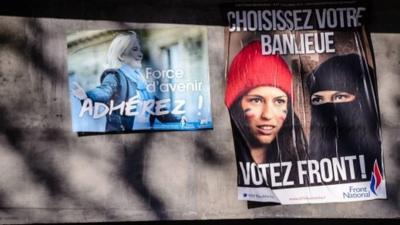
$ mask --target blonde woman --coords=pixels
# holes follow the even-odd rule
[[[121,115],[120,110],[114,110],[111,114],[107,114],[106,132],[115,132],[129,130],[136,130],[151,129],[151,124],[150,113],[141,109],[145,100],[154,99],[154,96],[146,90],[146,81],[141,71],[143,54],[141,48],[138,38],[135,32],[131,31],[126,33],[120,34],[114,38],[109,47],[107,55],[107,61],[110,67],[101,74],[101,84],[97,87],[87,92],[75,82],[73,89],[74,96],[81,100],[89,98],[94,102],[100,102],[109,105],[110,101],[113,101],[113,105],[115,106],[130,100],[138,101],[136,112],[142,112],[134,116],[127,116],[124,111]]]

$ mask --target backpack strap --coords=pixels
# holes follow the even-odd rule
[[[125,96],[121,96],[121,99],[126,102],[128,101],[129,93],[128,82],[125,76],[121,70],[117,69],[108,69],[104,71],[101,76],[100,80],[101,84],[102,82],[106,76],[110,74],[114,74],[116,76],[118,83],[118,85],[121,90],[119,93],[125,93]]]
[[[102,74],[100,79],[101,83],[105,78],[107,76],[111,74],[115,76],[117,79],[117,88],[120,89],[120,90],[113,94],[112,99],[115,99],[114,100],[119,98],[119,100],[127,102],[129,97],[129,86],[127,78],[125,76],[121,70],[117,69],[106,69]],[[125,117],[123,114],[122,116],[117,113],[107,114],[106,132],[118,132],[131,129],[133,121],[133,117]],[[121,95],[123,96],[118,96]]]

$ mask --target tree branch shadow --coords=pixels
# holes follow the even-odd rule
[[[146,164],[145,159],[146,150],[147,148],[153,140],[153,133],[147,133],[140,139],[138,143],[130,143],[124,144],[123,149],[124,155],[124,159],[120,169],[120,174],[123,179],[133,192],[142,199],[142,201],[146,202],[155,214],[158,220],[166,220],[169,218],[166,212],[166,208],[165,204],[157,194],[150,191],[149,187],[144,182],[144,173]]]

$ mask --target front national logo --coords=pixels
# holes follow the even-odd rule
[[[382,176],[378,165],[377,160],[375,160],[373,168],[373,171],[371,176],[370,187],[371,191],[376,195],[378,194],[376,192],[380,185],[382,180]]]

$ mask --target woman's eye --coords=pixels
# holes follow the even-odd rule
[[[335,103],[339,103],[352,102],[356,97],[356,96],[350,93],[346,93],[344,92],[342,93],[337,93],[332,97],[332,101]]]
[[[337,95],[333,98],[336,100],[343,100],[347,98],[347,96],[345,95]]]
[[[249,101],[252,103],[262,103],[262,99],[260,98],[251,98]]]
[[[318,96],[314,96],[311,98],[311,101],[313,104],[317,104],[322,102],[322,98]]]
[[[284,99],[276,99],[275,102],[280,105],[287,103],[286,102],[286,100]]]
[[[318,97],[315,97],[311,99],[313,103],[314,102],[317,103],[321,101],[322,99]]]

